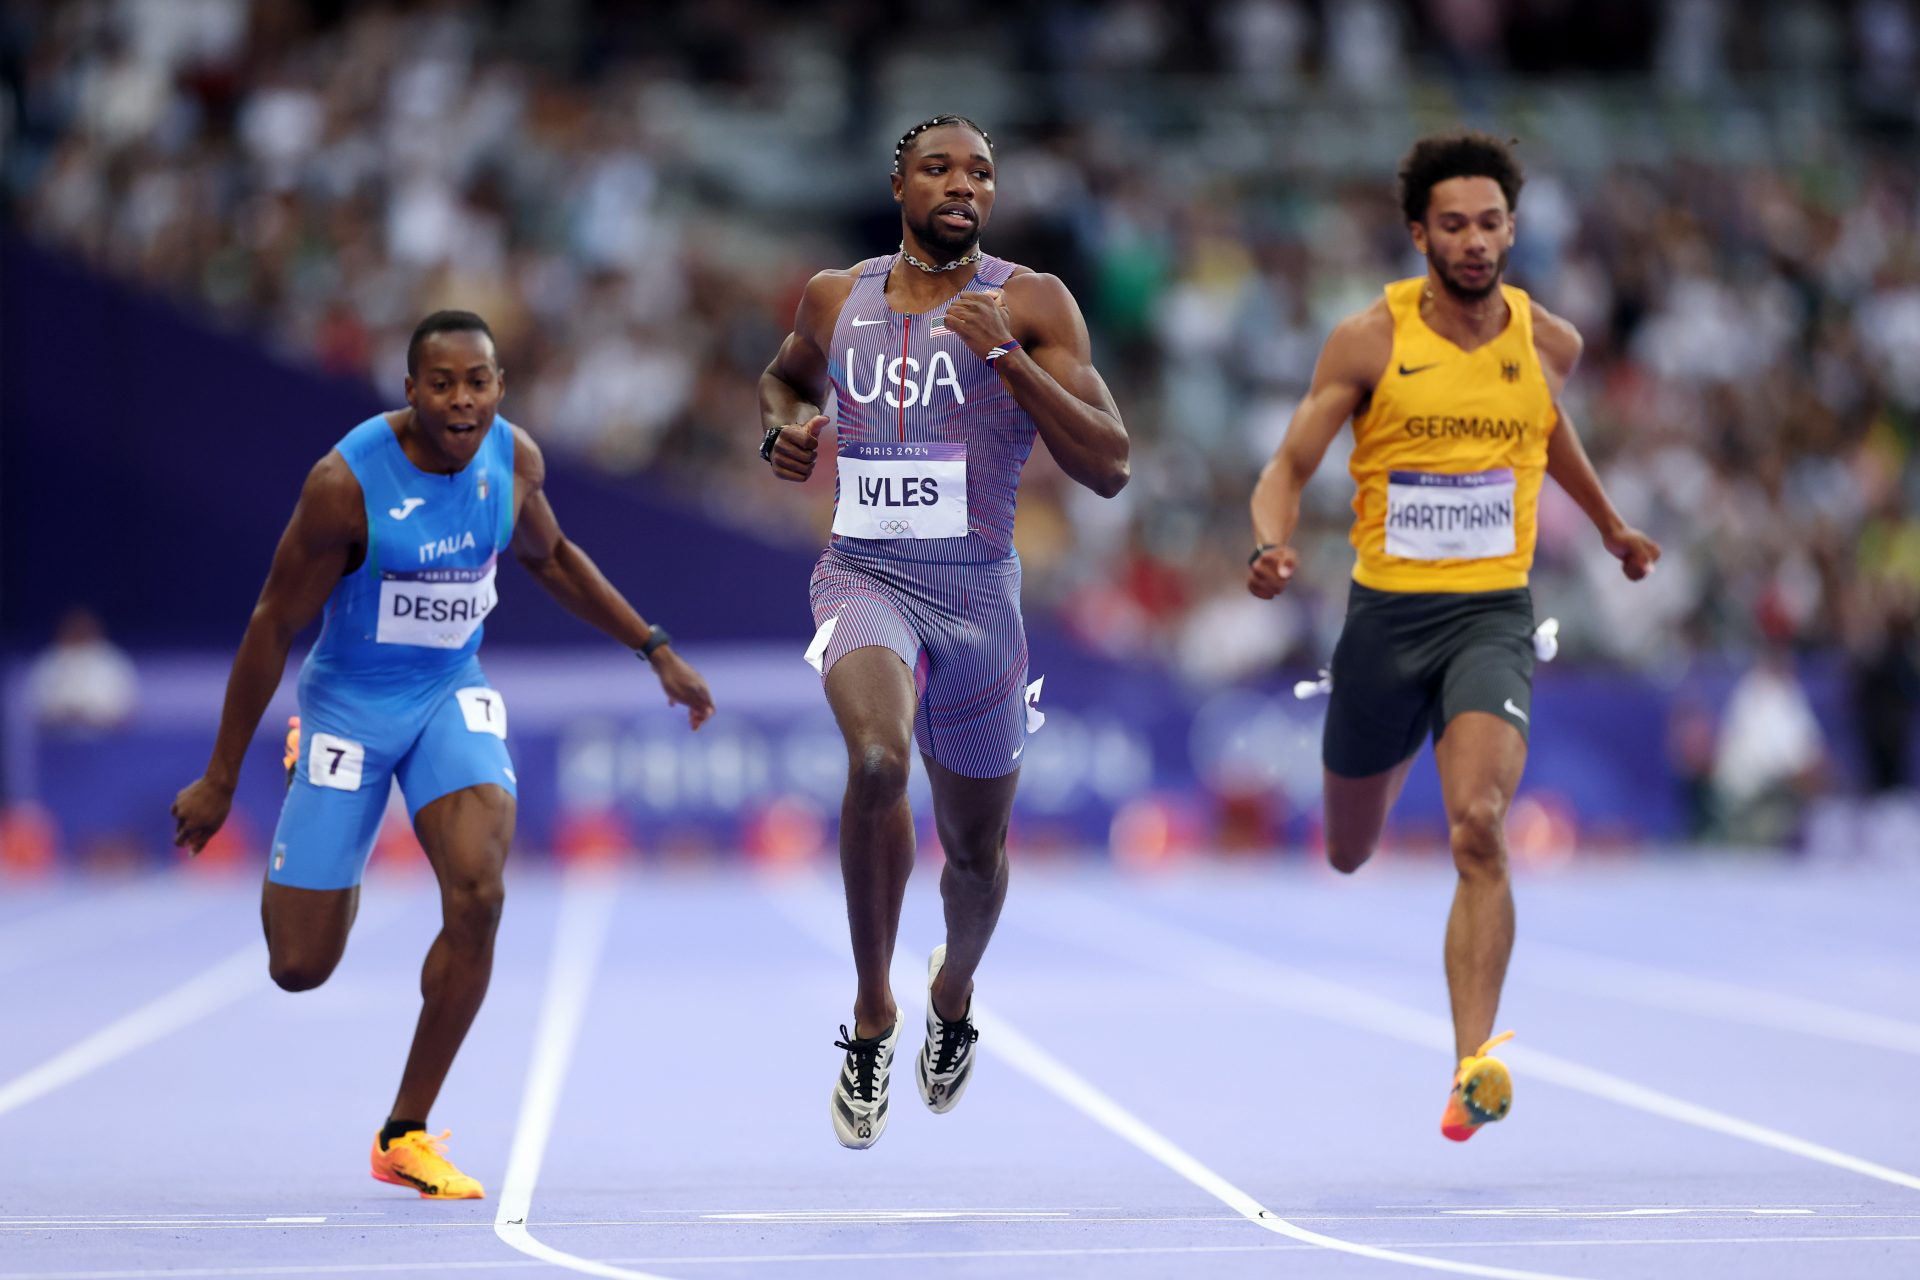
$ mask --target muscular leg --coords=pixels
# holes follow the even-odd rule
[[[945,856],[941,887],[947,933],[947,951],[932,994],[937,1013],[946,1022],[964,1018],[972,991],[972,980],[999,917],[1009,883],[1006,838],[1019,771],[995,779],[974,779],[957,774],[923,755],[931,779],[936,822]]]
[[[1368,861],[1375,851],[1388,814],[1399,795],[1414,757],[1410,756],[1388,770],[1365,777],[1351,778],[1323,770],[1325,833],[1328,861],[1337,871],[1350,874]]]
[[[429,950],[422,972],[423,1005],[391,1117],[425,1121],[489,986],[496,930],[504,900],[503,870],[515,826],[516,803],[504,789],[490,784],[465,788],[434,800],[416,813],[415,829],[439,880],[444,926]]]
[[[840,855],[858,987],[854,1008],[854,1037],[878,1036],[895,1022],[898,1012],[888,980],[904,894],[914,857],[914,835],[907,790],[916,695],[912,675],[895,651],[868,645],[845,654],[830,669],[825,685],[827,698],[847,744],[849,776],[841,814]]]
[[[1458,1056],[1468,1056],[1491,1036],[1515,932],[1515,914],[1509,878],[1504,821],[1524,769],[1527,745],[1517,728],[1486,712],[1462,712],[1449,722],[1435,748],[1458,879],[1446,933],[1445,958]]]
[[[335,890],[306,889],[266,881],[262,893],[262,923],[269,949],[270,976],[282,989],[293,992],[314,989],[326,981],[342,957],[358,905],[359,886]]]

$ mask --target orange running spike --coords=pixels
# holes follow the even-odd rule
[[[457,1169],[444,1155],[444,1144],[450,1136],[449,1130],[435,1137],[422,1130],[414,1130],[390,1140],[384,1151],[377,1134],[371,1150],[371,1172],[375,1180],[415,1188],[423,1199],[483,1199],[485,1191],[479,1182]]]

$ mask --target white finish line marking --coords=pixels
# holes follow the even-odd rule
[[[680,1255],[617,1258],[604,1265],[618,1271],[616,1264],[677,1266],[927,1261],[978,1261],[1008,1259],[1188,1256],[1317,1252],[1317,1246],[1280,1241],[1232,1245],[1140,1246],[1065,1248],[896,1251],[780,1254]],[[26,1272],[8,1273],[7,1280],[176,1280],[229,1277],[418,1274],[446,1271],[531,1270],[543,1264],[519,1258],[499,1260],[378,1262]],[[1410,1249],[1519,1248],[1678,1247],[1696,1245],[1867,1244],[1920,1242],[1920,1235],[1578,1239],[1539,1241],[1466,1242],[1450,1240],[1396,1242],[1393,1247]]]
[[[1018,1222],[1044,1221],[1057,1222],[1072,1216],[1059,1209],[1034,1209],[1030,1211],[1003,1209],[769,1209],[764,1213],[706,1213],[700,1216],[713,1222]],[[1113,1219],[1093,1219],[1105,1222]]]

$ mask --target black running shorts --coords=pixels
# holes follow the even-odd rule
[[[1501,717],[1527,737],[1531,712],[1533,605],[1528,588],[1472,593],[1410,593],[1378,591],[1353,582],[1347,615],[1331,664],[1332,690],[1323,739],[1323,761],[1328,772],[1357,779],[1386,771],[1414,754],[1430,731],[1436,743],[1452,718],[1464,711],[1481,711]]]

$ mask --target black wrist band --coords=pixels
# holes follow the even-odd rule
[[[774,449],[779,437],[782,427],[774,426],[766,429],[759,452],[763,460],[771,462]]]
[[[1269,551],[1277,549],[1283,544],[1257,544],[1247,561],[1249,567],[1253,566],[1261,557]]]
[[[670,644],[672,639],[668,631],[659,625],[651,625],[649,631],[648,638],[639,649],[635,650],[636,656],[648,661],[656,651]]]

